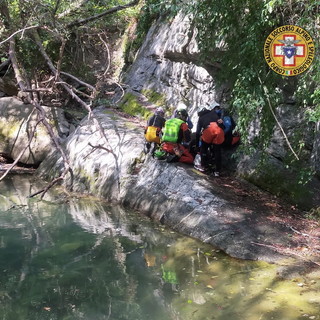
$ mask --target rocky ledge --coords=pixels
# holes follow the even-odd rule
[[[215,178],[196,172],[192,166],[156,160],[149,156],[145,157],[143,153],[143,128],[139,125],[111,110],[99,106],[94,112],[104,131],[103,135],[92,118],[86,118],[66,141],[65,146],[73,172],[73,177],[69,176],[64,180],[64,185],[76,192],[89,193],[139,211],[181,233],[193,237],[217,247],[233,257],[242,259],[261,260],[269,262],[282,262],[289,258],[302,263],[304,269],[306,262],[311,266],[319,266],[320,231],[319,223],[303,218],[296,208],[285,204],[236,177],[226,176]],[[41,164],[38,173],[47,179],[51,179],[63,170],[63,160],[55,150]]]

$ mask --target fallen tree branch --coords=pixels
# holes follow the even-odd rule
[[[117,100],[116,102],[115,100],[115,104],[117,104],[123,97],[125,93],[125,92],[123,88],[119,83],[115,82],[114,82],[121,90],[121,95]]]
[[[56,69],[57,71],[55,76],[56,80],[58,79],[61,71],[61,67],[63,56],[64,51],[66,43],[66,38],[65,40],[62,36],[61,38],[60,36],[61,44],[59,52],[59,59],[57,63],[57,67]]]
[[[66,26],[69,28],[77,26],[80,26],[92,21],[96,20],[105,16],[127,8],[134,6],[138,4],[140,0],[134,0],[134,1],[125,5],[121,5],[116,7],[114,7],[102,13],[83,19],[74,21]]]
[[[46,128],[56,148],[60,153],[63,159],[64,163],[65,169],[63,173],[60,177],[64,177],[69,172],[71,176],[71,185],[73,182],[73,172],[69,163],[68,158],[55,135],[51,126],[46,119],[44,110],[42,106],[30,95],[27,98],[28,102],[36,108],[38,112],[39,118],[39,122],[42,122]],[[30,86],[27,85],[27,81],[24,79],[23,74],[20,70],[18,63],[15,52],[15,42],[13,37],[10,41],[10,52],[9,52],[16,78],[19,86],[22,91],[30,90]],[[30,145],[35,131],[34,131],[31,138],[29,139],[29,143],[26,149]],[[23,153],[21,151],[21,155],[16,161],[18,162],[21,157]],[[52,185],[52,182],[46,190],[47,191]],[[43,192],[42,199],[45,193]]]
[[[11,38],[10,43],[9,54],[11,61],[12,66],[14,70],[16,79],[17,80],[17,84],[22,91],[29,89],[21,71],[20,70],[15,52],[15,42],[14,38]]]
[[[70,74],[66,72],[61,71],[60,74],[64,75],[74,80],[80,84],[87,87],[91,90],[95,92],[96,91],[95,87],[94,87],[91,85],[81,80],[73,75]]]
[[[291,226],[286,224],[286,226],[294,232],[301,235],[305,237],[307,237],[320,240],[320,237],[315,237],[305,233],[303,233],[295,229]]]
[[[53,180],[44,188],[30,195],[29,194],[29,198],[32,198],[40,194],[41,194],[40,200],[41,198],[42,200],[44,196],[50,188],[51,188],[60,181],[64,180],[64,179],[66,175],[69,171],[69,168],[65,168],[64,172],[58,177]]]
[[[24,89],[24,92],[51,92],[53,91],[52,88],[36,88],[32,89]]]
[[[1,45],[10,40],[16,35],[20,33],[22,33],[26,31],[26,30],[35,29],[33,28],[37,28],[40,26],[36,25],[34,26],[32,26],[26,27],[22,29],[18,30],[12,34],[7,38],[4,40],[0,42],[0,46]]]
[[[91,107],[75,94],[73,90],[59,78],[60,79],[58,79],[62,86],[72,98],[76,100],[80,105],[88,111],[89,120],[92,117],[101,135],[110,146],[109,142],[101,125],[92,112]],[[38,33],[34,30],[33,31],[33,35],[36,43],[41,53],[48,65],[53,75],[56,75],[57,71],[48,55],[47,54],[43,46],[40,38]]]
[[[111,64],[110,61],[111,60],[110,57],[110,53],[109,48],[107,43],[103,38],[101,34],[98,35],[100,39],[104,45],[106,49],[107,53],[107,65],[105,70],[103,74],[104,78],[109,70]]]

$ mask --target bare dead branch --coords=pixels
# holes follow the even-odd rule
[[[298,156],[294,150],[284,130],[275,113],[272,107],[272,106],[269,95],[268,90],[265,85],[264,86],[261,79],[259,75],[258,78],[261,85],[263,88],[265,95],[267,99],[269,108],[281,132],[284,137],[287,144],[292,153],[298,161],[299,160],[300,160]]]
[[[99,145],[95,146],[90,143],[88,144],[91,148],[92,146],[92,148],[91,152],[85,155],[83,159],[85,160],[86,158],[98,149],[102,149],[110,153],[112,153],[112,150],[109,149],[101,145]]]
[[[87,110],[89,118],[92,118],[100,133],[107,143],[109,144],[108,140],[103,129],[101,125],[92,112],[91,107],[75,94],[73,90],[67,84],[63,83],[62,84],[62,86],[72,98],[76,100],[79,104]],[[56,69],[53,64],[46,52],[43,46],[38,33],[34,30],[33,29],[33,33],[35,41],[38,46],[41,53],[48,65],[53,75],[56,75]],[[59,83],[63,81],[59,78]]]
[[[28,89],[26,81],[23,76],[22,72],[20,70],[16,56],[15,49],[15,43],[14,38],[11,38],[10,41],[9,55],[11,60],[12,66],[14,70],[17,83],[21,90],[23,91],[27,89]]]
[[[135,0],[125,5],[121,5],[116,7],[114,7],[102,13],[98,14],[94,16],[88,17],[88,18],[75,21],[67,25],[68,29],[69,28],[77,26],[80,26],[92,21],[96,20],[105,16],[109,14],[115,13],[115,12],[126,9],[130,7],[132,7],[138,4],[140,0]]]
[[[0,46],[1,45],[10,40],[16,35],[20,33],[22,33],[26,31],[27,30],[37,28],[40,26],[36,25],[34,26],[32,26],[26,27],[22,29],[18,30],[12,34],[7,38],[4,40],[0,42]]]
[[[313,238],[314,239],[319,239],[320,241],[320,237],[316,237],[306,233],[303,233],[297,230],[291,226],[289,225],[285,225],[292,230],[292,231],[305,237]]]
[[[110,57],[110,53],[109,48],[107,43],[103,38],[101,34],[98,35],[100,39],[104,45],[106,49],[107,53],[107,65],[105,70],[103,74],[104,78],[105,77],[109,69],[111,64],[110,61],[111,60]]]
[[[34,105],[38,112],[39,118],[39,122],[42,122],[46,128],[56,148],[60,153],[63,159],[65,168],[65,176],[69,172],[71,176],[71,181],[73,181],[73,172],[69,163],[69,159],[64,151],[55,135],[51,126],[46,119],[45,115],[45,111],[41,105],[40,105],[31,95],[27,97],[28,102],[32,105]],[[22,91],[26,90],[30,90],[30,87],[26,84],[27,82],[23,77],[23,72],[21,72],[18,63],[15,52],[15,42],[13,37],[10,41],[10,52],[9,52],[13,67],[18,84]],[[28,147],[32,140],[33,139],[29,139]],[[33,138],[34,133],[33,131],[32,138]],[[19,160],[22,157],[20,156]]]
[[[52,75],[49,79],[41,82],[42,84],[46,84],[54,80],[55,77],[53,76]]]
[[[63,57],[64,50],[66,42],[66,39],[65,39],[61,37],[61,44],[59,52],[59,59],[57,65],[57,71],[55,76],[56,80],[56,82],[58,78],[61,70],[61,65]]]
[[[32,89],[25,89],[24,92],[52,92],[52,88],[34,88]]]
[[[90,142],[89,145],[90,146],[95,149],[102,149],[110,153],[112,153],[112,150],[111,150],[107,148],[102,145],[98,144],[100,145],[92,145]]]
[[[124,95],[124,89],[123,88],[119,83],[115,82],[114,82],[121,90],[121,94],[120,98],[114,103],[117,103],[121,100]]]
[[[69,171],[69,168],[65,168],[64,172],[58,177],[53,180],[44,188],[30,195],[29,194],[29,198],[35,197],[37,195],[41,194],[40,200],[41,198],[42,200],[44,196],[50,188],[51,188],[60,181],[64,180],[64,179],[66,175]]]
[[[95,87],[94,87],[91,85],[87,83],[72,75],[66,72],[61,71],[60,73],[63,75],[64,75],[78,82],[78,83],[87,87],[91,90],[95,92],[96,91]]]

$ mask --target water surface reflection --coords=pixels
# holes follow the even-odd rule
[[[24,177],[13,176],[0,184],[0,284],[0,319],[6,320],[53,319],[63,320],[94,319],[166,320],[173,319],[215,319],[278,320],[319,319],[320,310],[319,281],[316,275],[313,279],[295,278],[286,281],[277,278],[275,266],[262,263],[241,261],[229,258],[214,248],[174,233],[138,214],[92,199],[67,198],[51,192],[44,202],[25,198],[39,183]]]

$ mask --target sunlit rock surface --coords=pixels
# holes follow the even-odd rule
[[[151,157],[145,158],[143,152],[144,137],[142,128],[102,107],[95,109],[95,115],[103,127],[107,141],[102,137],[93,119],[85,118],[75,132],[67,139],[65,147],[74,176],[68,175],[64,181],[64,185],[76,192],[89,193],[140,211],[180,232],[216,246],[232,256],[247,259],[258,259],[268,261],[273,261],[281,256],[266,246],[262,247],[254,244],[259,236],[263,236],[263,242],[272,241],[276,235],[280,241],[279,235],[287,236],[280,229],[284,227],[275,222],[264,225],[254,223],[258,207],[250,208],[233,201],[220,187],[211,183],[204,175],[200,175],[194,171],[192,166],[156,160]],[[52,152],[42,164],[39,169],[39,175],[51,180],[63,171],[63,162],[58,152]]]
[[[195,39],[196,35],[196,31],[192,29],[191,24],[192,22],[188,16],[180,14],[169,21],[155,23],[150,29],[144,42],[134,62],[125,75],[124,81],[127,87],[131,90],[140,92],[146,90],[164,95],[167,105],[176,107],[179,102],[183,102],[188,108],[188,110],[194,121],[197,119],[197,111],[203,107],[216,101],[225,101],[228,91],[227,86],[223,85],[217,86],[213,76],[219,69],[219,64],[207,64],[204,66],[200,59],[198,47]]]

